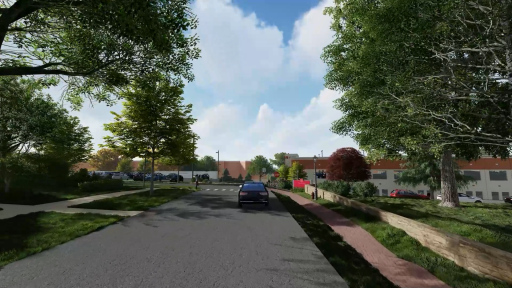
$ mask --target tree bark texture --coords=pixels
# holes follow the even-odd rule
[[[454,170],[454,165],[452,157],[452,150],[445,150],[442,157],[441,166],[441,181],[442,201],[440,205],[446,207],[460,207],[459,199]]]

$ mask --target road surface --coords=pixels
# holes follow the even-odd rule
[[[192,288],[210,287],[229,288],[264,288],[347,287],[345,283],[291,216],[272,194],[270,206],[254,205],[237,208],[237,186],[202,186],[201,190],[96,232],[69,242],[49,250],[10,264],[0,270],[0,288],[59,288],[120,287],[124,288],[161,287]]]

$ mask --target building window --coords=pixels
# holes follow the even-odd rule
[[[509,197],[509,192],[502,192],[502,199],[504,199],[508,197]]]
[[[480,171],[463,171],[463,174],[466,176],[468,176],[478,181],[481,180],[481,176]]]
[[[386,171],[372,171],[372,178],[375,179],[387,179],[387,175]]]
[[[424,190],[418,190],[418,194],[424,195]]]
[[[489,171],[489,176],[491,181],[507,181],[507,176],[506,171]]]
[[[476,192],[476,197],[483,199],[483,192],[481,191],[476,191],[475,194]]]
[[[471,197],[473,196],[473,192],[471,191],[466,191],[466,194]]]
[[[388,190],[386,189],[382,189],[382,193],[381,196],[388,196]]]
[[[499,192],[492,192],[492,200],[499,200]]]
[[[404,171],[394,171],[394,178],[395,180],[399,178],[401,173]]]

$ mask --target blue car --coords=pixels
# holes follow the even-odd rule
[[[165,176],[159,173],[155,173],[153,177],[153,180],[156,181],[160,181],[164,180]],[[151,181],[151,174],[146,174],[145,179],[145,181]]]

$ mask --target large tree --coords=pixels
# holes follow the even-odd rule
[[[197,171],[217,171],[218,169],[218,164],[214,157],[208,155],[204,155],[201,159],[198,160],[197,165]]]
[[[123,157],[118,163],[116,170],[117,171],[125,173],[129,173],[133,171],[132,162],[133,162],[131,158],[127,157]]]
[[[0,75],[58,75],[66,77],[67,87],[65,94],[72,104],[81,105],[84,96],[101,101],[110,101],[109,94],[130,83],[136,77],[155,71],[163,72],[169,79],[183,77],[190,81],[194,79],[191,72],[192,60],[199,58],[198,38],[189,32],[196,28],[197,20],[189,8],[190,0],[147,0],[143,1],[133,0],[114,1],[108,0],[13,0],[0,2]]]
[[[451,35],[462,35],[464,30],[460,25],[452,27],[461,7],[466,1],[432,1],[386,0],[371,2],[360,0],[336,1],[335,7],[328,8],[326,12],[333,17],[332,29],[336,32],[335,40],[324,49],[323,59],[327,64],[326,87],[343,92],[342,97],[336,101],[336,108],[343,112],[343,118],[333,124],[332,130],[336,133],[353,136],[362,149],[370,152],[370,160],[376,156],[395,159],[404,154],[432,154],[441,161],[442,206],[459,207],[452,155],[469,160],[478,158],[483,150],[502,157],[508,154],[507,148],[491,138],[478,142],[475,137],[462,141],[453,136],[462,130],[445,119],[452,118],[466,125],[474,133],[496,132],[497,119],[472,117],[470,113],[480,113],[485,110],[485,115],[492,115],[495,108],[473,97],[472,89],[484,86],[481,75],[490,75],[484,71],[477,72],[463,69],[453,70],[439,54],[449,41]],[[463,54],[447,53],[461,60]],[[450,73],[455,74],[458,81],[451,79]],[[453,89],[462,85],[467,85],[466,89]],[[510,133],[506,128],[498,133]],[[491,84],[490,89],[496,90]]]
[[[365,159],[361,152],[356,149],[351,147],[337,149],[329,158],[328,171],[328,180],[338,181],[342,180],[346,182],[352,182],[365,181],[371,178],[370,166]]]
[[[175,146],[177,147],[170,156],[165,156],[159,159],[159,164],[170,166],[175,166],[178,170],[178,176],[180,171],[180,167],[182,167],[186,165],[189,166],[196,160],[196,156],[194,153],[196,148],[195,145],[199,137],[195,134],[192,135],[192,140],[185,137],[179,139],[186,141],[182,144]]]
[[[282,152],[274,154],[274,159],[269,159],[270,161],[274,166],[279,168],[280,166],[285,164],[285,158],[286,152]]]
[[[252,175],[259,175],[259,180],[261,181],[262,176],[268,173],[272,173],[273,171],[273,167],[269,160],[263,156],[259,155],[254,157],[251,161],[251,163],[247,171]],[[263,172],[263,169],[265,169],[265,172]]]
[[[441,190],[441,164],[439,160],[432,157],[425,157],[416,159],[412,158],[402,165],[405,170],[401,172],[395,182],[397,184],[415,187],[422,184],[429,187],[430,193],[430,199],[434,201],[435,191]],[[455,176],[458,190],[468,186],[470,182],[475,181],[470,177],[463,175],[459,169],[457,163],[454,163],[455,171]]]
[[[183,84],[175,85],[167,80],[163,75],[156,73],[138,79],[119,96],[126,100],[123,104],[124,108],[120,114],[111,112],[115,117],[115,122],[104,125],[106,130],[113,134],[104,138],[107,146],[123,152],[125,156],[140,157],[146,157],[151,160],[151,173],[154,174],[155,160],[164,157],[178,157],[182,151],[190,151],[189,147],[193,146],[193,139],[197,136],[191,131],[191,126],[196,120],[191,116],[192,104],[183,104]],[[153,176],[150,187],[150,195],[154,190]]]
[[[0,77],[0,129],[0,176],[4,183],[4,191],[9,191],[9,183],[14,176],[20,175],[19,168],[24,163],[34,163],[35,159],[41,155],[45,155],[46,159],[59,157],[60,161],[68,163],[67,166],[85,160],[92,149],[91,136],[87,127],[81,126],[77,118],[69,116],[68,112],[57,104],[47,95],[41,92],[51,84],[47,79],[41,79],[10,77]],[[26,156],[31,159],[20,159]]]
[[[302,164],[298,162],[293,162],[291,167],[289,169],[287,175],[288,173],[288,180],[299,179],[307,179],[307,173],[304,169]]]
[[[90,156],[88,163],[95,168],[100,171],[115,171],[121,159],[121,154],[117,151],[113,149],[105,148],[101,148],[97,152]]]

